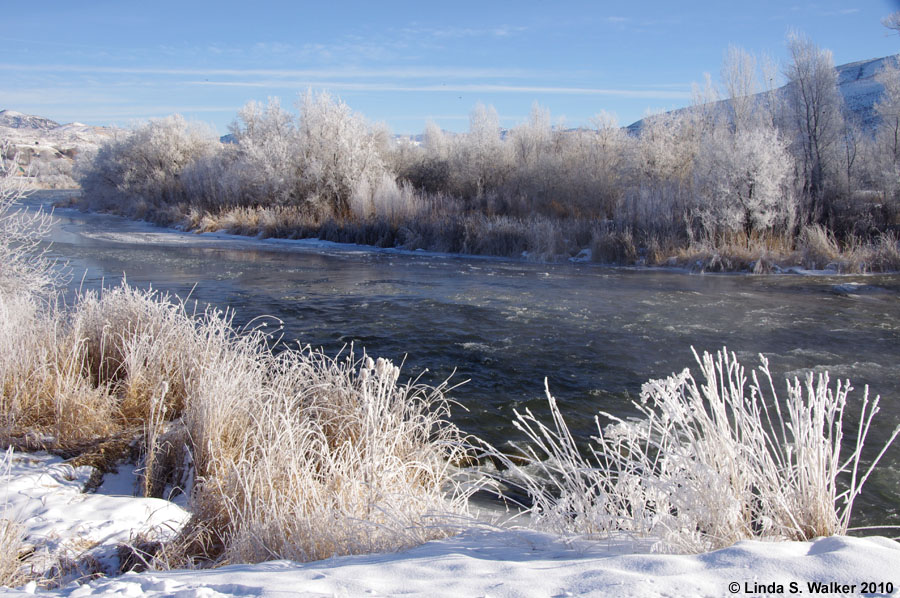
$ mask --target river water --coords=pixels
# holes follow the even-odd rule
[[[314,242],[270,241],[185,233],[111,216],[56,209],[51,252],[68,263],[73,276],[69,288],[111,286],[125,277],[133,286],[153,288],[235,311],[238,324],[266,314],[284,322],[285,336],[336,353],[352,343],[358,351],[404,363],[404,373],[435,385],[452,374],[452,382],[467,382],[451,392],[460,405],[452,417],[461,428],[499,445],[518,436],[510,423],[513,408],[545,412],[544,378],[559,402],[574,433],[586,439],[594,431],[593,416],[599,409],[626,415],[643,382],[695,366],[690,349],[714,351],[726,345],[748,369],[758,365],[760,352],[769,358],[780,391],[783,377],[824,370],[853,382],[848,419],[854,422],[865,384],[882,397],[882,410],[868,444],[872,454],[900,420],[900,275],[844,276],[789,274],[767,276],[690,274],[679,271],[607,268],[584,264],[546,264],[379,250]],[[900,443],[890,449],[855,507],[854,525],[900,524]],[[27,200],[31,207],[59,198],[60,192],[43,192]]]

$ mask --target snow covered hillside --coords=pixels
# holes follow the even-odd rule
[[[883,67],[887,60],[900,60],[900,54],[892,56],[870,59],[836,66],[838,88],[844,100],[847,110],[857,118],[859,123],[866,129],[873,129],[877,121],[874,106],[883,92],[883,86],[875,80],[875,76]],[[628,126],[628,130],[634,133],[638,132],[644,124],[644,118]],[[776,93],[783,98],[787,92],[787,85],[777,89]],[[693,107],[685,107],[671,112],[677,114],[689,111]],[[765,93],[756,94],[757,101],[761,103],[765,102]],[[724,100],[718,103],[723,108],[727,105],[728,100]]]
[[[38,185],[46,187],[70,187],[75,185],[71,175],[74,162],[78,155],[95,152],[104,142],[112,138],[120,130],[115,128],[90,126],[75,122],[63,125],[43,117],[25,114],[11,110],[1,110],[0,115],[0,141],[9,143],[9,147],[4,153],[16,155],[23,174],[27,174],[35,178]]]

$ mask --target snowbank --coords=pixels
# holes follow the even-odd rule
[[[650,555],[647,544],[626,539],[611,541],[566,540],[533,531],[489,528],[468,530],[455,538],[431,542],[400,553],[342,557],[303,564],[286,561],[275,561],[254,565],[236,565],[214,570],[152,572],[97,579],[83,584],[73,582],[57,590],[36,592],[50,596],[137,596],[193,598],[214,598],[222,596],[421,596],[431,598],[443,596],[715,596],[765,594],[829,595],[871,593],[884,595],[900,593],[900,544],[885,538],[829,537],[810,542],[771,543],[745,540],[725,549],[698,555]],[[163,500],[80,493],[91,472],[89,468],[70,468],[51,456],[15,454],[0,487],[0,497],[5,497],[7,516],[14,515],[25,525],[30,542],[49,550],[86,537],[98,543],[92,550],[109,558],[109,548],[143,530],[165,536],[183,523],[188,513]],[[16,589],[0,588],[0,597],[28,595],[36,591],[34,584]],[[826,592],[815,592],[811,584],[825,584]],[[884,584],[864,589],[863,583]]]
[[[35,551],[28,561],[36,572],[46,572],[62,560],[72,563],[78,559],[90,559],[107,575],[118,568],[117,545],[136,541],[139,534],[149,540],[163,540],[175,534],[187,521],[191,514],[174,504],[162,499],[83,493],[94,469],[86,466],[74,468],[63,463],[61,458],[45,454],[8,453],[0,461],[0,517],[18,522],[25,528],[25,543]]]

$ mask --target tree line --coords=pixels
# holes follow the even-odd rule
[[[299,97],[296,114],[282,107],[278,99],[244,105],[229,129],[234,143],[221,143],[211,130],[175,115],[148,123],[107,144],[81,168],[82,205],[202,230],[226,228],[248,234],[321,237],[332,240],[448,251],[560,258],[591,248],[594,260],[624,263],[658,263],[697,256],[709,267],[744,267],[767,256],[805,256],[825,262],[844,251],[878,244],[882,258],[897,254],[896,228],[900,220],[900,66],[894,57],[886,59],[876,79],[885,89],[874,107],[878,124],[867,127],[843,104],[831,53],[798,33],[788,37],[790,61],[783,69],[788,85],[774,90],[775,68],[737,47],[727,50],[719,85],[696,86],[693,107],[645,118],[636,131],[622,129],[611,115],[601,112],[587,128],[569,129],[554,125],[549,111],[535,103],[527,121],[505,132],[493,107],[478,104],[471,113],[468,132],[452,135],[429,122],[420,144],[394,138],[384,126],[374,125],[330,94],[308,91]],[[865,263],[859,269],[880,269],[891,264]]]

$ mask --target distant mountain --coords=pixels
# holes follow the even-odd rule
[[[91,126],[76,122],[62,125],[52,120],[38,116],[25,114],[11,110],[1,110],[0,115],[0,139],[7,141],[16,146],[26,146],[36,151],[51,150],[74,153],[88,149],[96,149],[105,141],[115,135],[120,128]]]
[[[838,78],[838,88],[843,96],[847,109],[852,113],[857,115],[864,127],[873,128],[877,123],[878,118],[875,112],[874,107],[884,90],[883,86],[875,81],[874,76],[882,70],[886,61],[900,61],[900,54],[897,55],[846,64],[836,67]]]
[[[49,119],[37,116],[29,115],[10,110],[2,110],[0,113],[0,126],[18,129],[34,129],[47,131],[60,126],[58,123]]]
[[[14,157],[23,175],[31,177],[36,185],[45,187],[68,188],[78,186],[72,176],[74,161],[79,154],[94,152],[105,142],[119,133],[121,129],[85,125],[77,122],[63,125],[43,117],[25,114],[11,110],[1,110],[0,115],[0,147],[3,151],[0,160]]]
[[[875,76],[883,67],[887,60],[900,61],[900,54],[896,55],[854,62],[835,67],[838,83],[838,89],[843,97],[848,111],[856,117],[864,128],[871,129],[876,126],[878,119],[874,106],[883,92],[883,86],[875,81]],[[632,133],[638,133],[642,127],[645,119],[640,119],[626,128]],[[788,84],[776,90],[776,94],[782,98],[787,94]],[[670,114],[680,114],[693,109],[692,106],[671,111]],[[757,101],[761,104],[765,102],[765,94],[761,93],[756,95]],[[728,99],[715,103],[725,109],[728,105]]]

